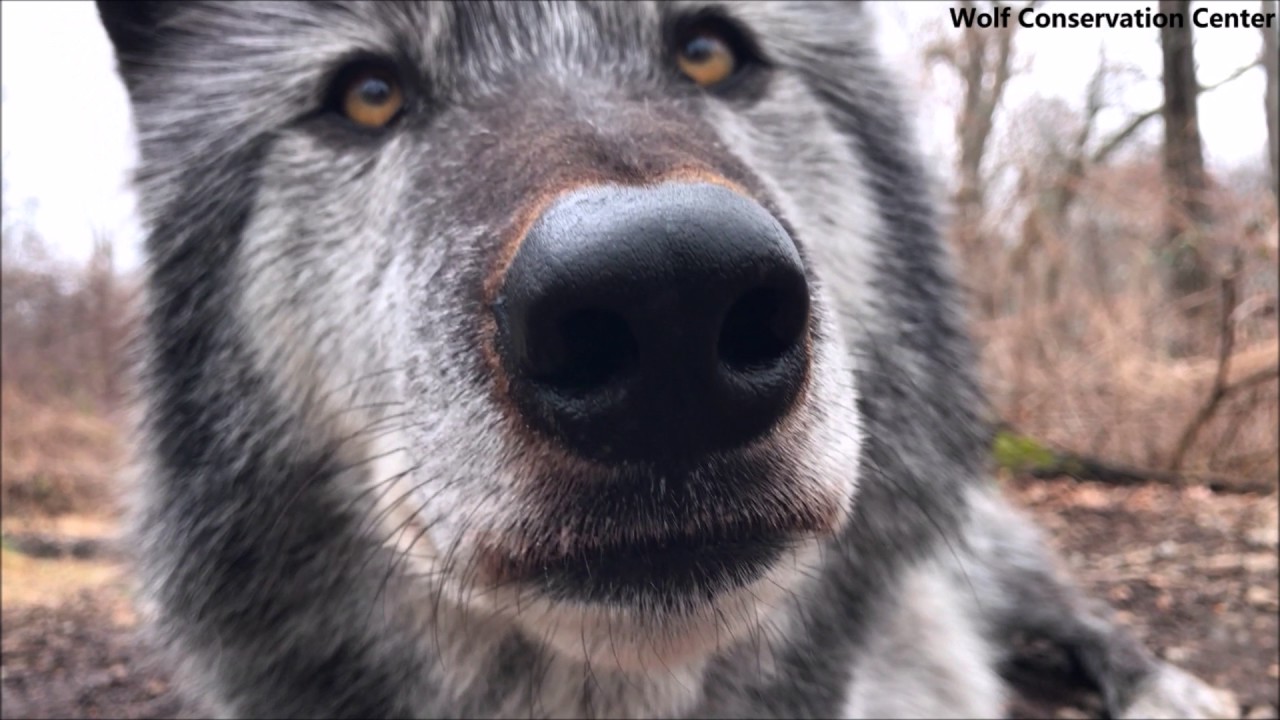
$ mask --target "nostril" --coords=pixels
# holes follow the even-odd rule
[[[804,298],[776,287],[759,287],[746,292],[731,306],[722,325],[718,345],[719,358],[732,370],[743,372],[765,369],[780,359],[799,342],[807,317],[807,304]]]
[[[570,394],[589,392],[609,383],[624,373],[637,356],[637,344],[625,319],[617,313],[597,308],[586,308],[569,312],[560,318],[551,337],[543,338],[538,359],[529,370],[533,380]]]

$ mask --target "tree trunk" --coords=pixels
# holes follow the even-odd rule
[[[116,345],[116,326],[119,321],[119,310],[117,306],[113,247],[108,235],[95,231],[93,252],[87,267],[85,290],[92,305],[91,329],[93,346],[91,365],[92,372],[96,374],[94,386],[97,395],[94,399],[106,407],[112,407],[117,398],[117,375],[121,369],[116,366],[115,360],[119,354]]]
[[[1179,306],[1184,321],[1171,338],[1171,350],[1178,355],[1201,350],[1209,337],[1207,320],[1214,316],[1201,298],[1212,285],[1212,275],[1208,258],[1210,215],[1205,196],[1206,180],[1197,112],[1198,87],[1190,23],[1177,27],[1171,24],[1160,31],[1163,60],[1164,172],[1168,200],[1165,209],[1165,231],[1160,254],[1167,300]],[[1190,0],[1160,0],[1160,12],[1190,17]]]
[[[1266,111],[1271,184],[1278,206],[1280,206],[1280,107],[1280,37],[1276,26],[1262,28],[1263,42],[1263,64],[1265,69],[1266,81],[1265,103]],[[1277,0],[1262,0],[1262,13],[1276,14],[1277,10]]]
[[[985,179],[981,168],[994,122],[994,115],[1010,76],[1013,35],[1015,24],[1002,28],[965,27],[953,60],[964,88],[963,107],[956,121],[956,131],[959,148],[957,163],[958,184],[953,199],[955,232],[961,254],[972,276],[986,275],[992,271],[989,260],[994,254],[982,246],[981,225],[985,212]],[[981,313],[986,316],[997,315],[996,298],[985,287],[971,288]],[[972,9],[976,6],[969,0],[961,0],[961,8]],[[991,5],[992,12],[999,12],[1003,4],[997,1]]]

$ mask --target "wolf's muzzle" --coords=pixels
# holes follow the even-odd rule
[[[495,305],[499,354],[510,381],[510,392],[525,420],[577,453],[603,461],[692,459],[710,452],[737,447],[768,431],[789,410],[804,383],[809,366],[809,292],[804,268],[792,238],[769,211],[740,192],[712,183],[666,182],[648,186],[595,186],[560,195],[531,225],[504,275]]]

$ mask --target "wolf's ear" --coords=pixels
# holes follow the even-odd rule
[[[118,59],[145,57],[153,52],[160,39],[159,25],[174,9],[176,4],[159,0],[97,0],[96,4],[100,18],[113,45]]]

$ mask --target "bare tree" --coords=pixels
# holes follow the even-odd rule
[[[1280,44],[1275,27],[1263,27],[1261,31],[1263,38],[1263,46],[1262,57],[1266,78],[1265,107],[1266,111],[1271,185],[1279,207],[1280,205],[1280,106]],[[1262,12],[1273,16],[1277,11],[1277,0],[1261,0]]]
[[[980,250],[981,222],[986,208],[983,163],[993,126],[995,114],[1012,73],[1013,38],[1016,23],[1001,27],[980,28],[976,24],[965,27],[957,40],[936,42],[926,52],[927,62],[945,64],[957,73],[962,85],[963,98],[961,110],[956,119],[956,135],[959,147],[957,162],[957,184],[952,198],[955,214],[953,229],[958,247],[968,265],[987,255]],[[979,306],[988,316],[994,313],[995,298],[980,288],[974,288]],[[976,9],[972,0],[963,0],[958,4],[965,9]],[[1005,4],[995,0],[991,11],[998,13]]]
[[[1036,252],[1063,250],[1047,239],[1065,237],[1068,214],[1078,198],[1080,188],[1092,170],[1105,164],[1113,155],[1136,138],[1140,130],[1163,112],[1164,104],[1133,115],[1112,134],[1098,137],[1098,116],[1110,106],[1106,99],[1108,87],[1124,68],[1109,62],[1103,52],[1085,90],[1082,114],[1064,104],[1038,108],[1038,117],[1034,118],[1031,138],[1035,145],[1020,162],[1020,189],[1033,196],[1024,216],[1017,242],[1008,256],[1009,269],[1015,276],[1027,273]],[[1197,94],[1208,93],[1235,80],[1258,63],[1252,60],[1215,83],[1195,88]],[[1044,286],[1047,301],[1055,300],[1058,285],[1051,276],[1055,269],[1051,264],[1049,280]],[[1105,268],[1099,267],[1093,280],[1101,281],[1105,276]]]
[[[91,346],[87,358],[97,377],[93,379],[95,394],[109,404],[118,400],[118,376],[122,369],[120,361],[121,345],[121,296],[117,281],[112,240],[108,232],[96,228],[93,234],[93,252],[85,268],[82,293],[89,304],[88,330],[91,336],[85,340]]]
[[[1201,136],[1198,124],[1197,99],[1200,89],[1196,76],[1192,31],[1190,25],[1170,23],[1160,31],[1163,60],[1163,114],[1165,133],[1163,164],[1168,196],[1165,212],[1165,231],[1160,251],[1167,298],[1179,306],[1186,320],[1184,337],[1173,339],[1173,350],[1185,353],[1194,349],[1206,314],[1204,303],[1195,299],[1211,288],[1213,278],[1207,254],[1208,235],[1211,219],[1206,196],[1207,181],[1205,172]],[[1171,15],[1190,16],[1190,0],[1159,0],[1160,12]]]
[[[1024,277],[1029,273],[1031,258],[1043,249],[1060,256],[1063,250],[1062,243],[1055,241],[1065,235],[1067,216],[1078,195],[1079,189],[1090,166],[1101,162],[1105,156],[1089,159],[1088,146],[1095,132],[1097,115],[1104,109],[1104,84],[1110,68],[1102,56],[1086,90],[1084,113],[1070,139],[1059,137],[1062,133],[1058,126],[1074,112],[1068,108],[1050,108],[1057,118],[1039,117],[1037,138],[1040,154],[1022,168],[1021,185],[1033,196],[1021,225],[1018,241],[1007,257],[1012,275]],[[1049,302],[1058,295],[1057,279],[1061,257],[1053,257],[1043,289]],[[1108,140],[1104,147],[1119,147]]]

